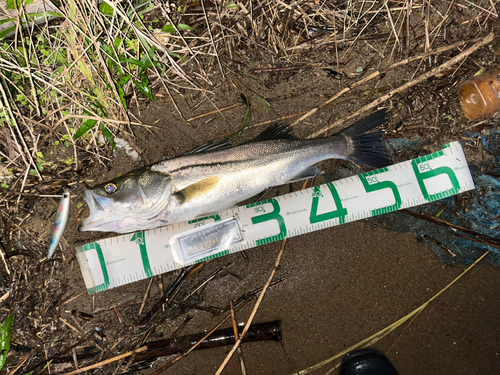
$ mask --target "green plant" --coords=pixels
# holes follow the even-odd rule
[[[2,370],[4,366],[6,361],[7,355],[10,349],[11,333],[11,328],[14,322],[14,315],[10,314],[6,319],[3,324],[0,325],[0,370]]]

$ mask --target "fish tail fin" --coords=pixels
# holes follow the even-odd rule
[[[351,152],[347,158],[357,163],[377,168],[384,167],[393,163],[392,157],[388,154],[382,131],[369,132],[387,122],[387,113],[386,109],[382,109],[358,121],[340,133],[345,136],[351,144]]]

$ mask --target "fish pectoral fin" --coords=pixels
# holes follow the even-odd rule
[[[287,182],[290,183],[297,182],[303,180],[316,177],[317,176],[323,174],[323,170],[322,172],[318,167],[313,165],[307,168],[291,179]]]
[[[216,187],[220,180],[220,177],[214,176],[197,182],[184,188],[173,194],[181,203],[185,203],[196,198],[209,193],[211,191]]]

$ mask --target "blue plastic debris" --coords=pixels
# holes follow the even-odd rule
[[[499,239],[500,229],[500,130],[492,129],[480,135],[474,132],[468,132],[463,136],[471,140],[463,143],[473,143],[482,145],[489,157],[482,161],[480,165],[469,161],[469,165],[476,187],[474,191],[444,199],[440,201],[420,206],[408,210],[415,213],[422,213],[439,218],[451,223],[484,235]],[[434,251],[443,263],[460,263],[471,264],[486,251],[491,251],[489,258],[494,266],[500,266],[500,249],[457,236],[455,231],[449,228],[420,219],[399,211],[375,217],[370,220],[390,230],[401,232],[411,232],[430,249]],[[419,153],[421,146],[419,140],[389,139],[387,142],[389,151],[393,155],[403,152],[410,155]],[[362,172],[358,166],[348,162],[345,167],[337,169],[334,174],[326,173],[325,178],[331,180],[351,176]]]
[[[468,162],[476,187],[474,191],[462,195],[450,197],[440,201],[410,209],[413,212],[419,212],[442,219],[453,224],[461,226],[478,233],[499,239],[500,229],[500,130],[492,129],[481,135],[469,131],[465,136],[473,141],[478,139],[490,157],[478,164]],[[457,236],[457,231],[399,212],[396,212],[371,219],[391,230],[414,233],[416,237],[424,242],[429,249],[433,250],[443,263],[460,263],[471,264],[489,249],[493,265],[500,266],[500,249]],[[391,140],[388,147],[406,147],[410,144],[396,140]]]

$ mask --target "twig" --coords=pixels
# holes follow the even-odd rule
[[[38,349],[33,349],[32,351],[25,356],[22,360],[9,374],[10,375],[14,375],[24,364],[29,358],[31,358],[36,351]]]
[[[262,126],[270,124],[276,122],[303,115],[308,112],[301,112],[295,114],[279,117],[280,118],[265,121],[257,123],[251,126],[247,127],[247,129],[251,129],[253,128]],[[292,123],[294,124],[298,123],[296,122]],[[292,126],[294,125],[289,125]]]
[[[6,292],[1,298],[0,296],[0,302],[2,302],[6,300],[10,295],[10,291]]]
[[[11,274],[9,266],[5,258],[3,253],[3,249],[0,249],[0,255],[5,266],[6,270],[9,276]],[[5,294],[8,295],[9,291],[8,293]]]
[[[448,50],[462,46],[469,43],[475,43],[484,39],[482,38],[476,38],[468,41],[460,41],[453,44],[436,49],[420,55],[404,59],[391,65],[385,69],[376,71],[350,86],[345,88],[323,103],[319,106],[303,114],[300,118],[293,122],[290,126],[294,126],[319,110],[325,108],[329,104],[344,94],[379,76],[385,72],[392,70],[399,66],[405,65],[413,61],[421,59],[436,54],[440,54]],[[253,127],[270,123],[277,120],[272,120],[266,122],[253,125]],[[298,116],[296,114],[289,117]]]
[[[79,330],[64,319],[63,318],[59,318],[59,320],[73,330],[78,333],[81,333],[81,331]]]
[[[160,298],[147,315],[146,314],[137,325],[139,326],[143,326],[147,324],[155,313],[156,313],[165,302],[170,303],[176,294],[182,282],[186,277],[187,272],[185,268],[182,269],[177,278],[173,283],[167,293],[166,293]]]
[[[151,278],[144,296],[140,309],[138,313],[139,317],[141,315],[145,305],[152,283],[154,279],[155,278]]]
[[[216,373],[216,375],[220,375],[229,361],[232,356],[241,343],[247,332],[254,318],[266,292],[268,288],[271,283],[281,261],[284,250],[286,243],[286,239],[284,239],[279,253],[274,266],[268,279],[260,295],[244,328],[240,336],[229,353],[228,354]]]
[[[321,66],[321,63],[312,63],[310,64],[299,64],[280,67],[264,68],[260,68],[252,69],[248,72],[251,74],[274,73],[278,73],[284,71],[291,71],[312,68]]]
[[[216,57],[221,73],[223,79],[226,79],[219,56],[214,40],[207,13],[204,0],[203,2],[202,0],[201,3],[207,27],[207,30],[210,37],[210,41],[212,46],[214,50],[214,53]]]
[[[153,373],[150,375],[158,375],[166,369],[170,367],[177,362],[188,355],[188,354],[194,350],[213,334],[213,333],[232,317],[231,316],[230,314],[227,316],[220,322],[209,332],[194,345],[191,347],[184,353],[170,362],[164,365],[158,369]],[[241,309],[245,304],[244,302],[237,310]]]
[[[230,262],[225,265],[219,268],[210,275],[203,280],[181,301],[181,303],[186,301],[186,300],[212,280],[220,273],[233,265],[233,264],[234,263]]]
[[[71,303],[69,302],[73,301],[79,297],[83,294],[86,293],[84,292],[86,291],[82,292],[79,294],[78,294],[72,298],[71,298],[68,300],[63,302],[63,306],[64,305],[67,303]]]
[[[235,339],[236,340],[240,337],[239,334],[236,320],[235,315],[233,302],[231,299],[230,304],[230,308],[233,328]],[[243,357],[243,355],[241,347],[238,347],[238,355],[240,360],[240,364],[242,375],[246,375],[246,369]]]
[[[187,122],[191,122],[198,119],[202,118],[221,112],[237,107],[243,105],[243,103],[237,103],[230,106],[209,112],[198,116],[192,117],[186,120]]]
[[[431,222],[431,223],[446,227],[451,229],[456,232],[458,230],[463,232],[469,235],[477,238],[478,239],[467,237],[466,238],[480,242],[488,245],[498,247],[500,250],[500,239],[489,236],[469,229],[452,223],[434,216],[428,214],[422,213],[417,213],[404,209],[401,212],[414,217]]]
[[[302,121],[306,118],[313,114],[318,110],[323,108],[335,100],[339,97],[357,87],[379,76],[382,73],[379,71],[377,71],[359,81],[355,83],[350,87],[345,88],[325,102],[319,106],[309,111],[291,124],[290,126],[293,126]]]
[[[78,370],[79,366],[79,364],[75,348],[72,349],[72,354],[75,366],[75,369]]]
[[[148,348],[146,345],[135,350],[130,351],[114,357],[100,362],[89,366],[84,367],[74,371],[68,373],[65,375],[74,375],[82,373],[91,370],[95,368],[101,367],[114,362],[118,361],[122,359],[136,354],[147,350]]]
[[[149,125],[139,122],[132,122],[124,120],[113,119],[109,118],[104,118],[100,116],[81,115],[75,114],[68,114],[59,120],[52,128],[57,128],[58,125],[69,119],[77,119],[94,120],[101,121],[106,123],[123,124],[128,124],[140,126],[143,126],[147,128],[159,128],[153,125]]]
[[[358,110],[347,116],[326,126],[310,135],[308,138],[314,138],[319,136],[336,127],[344,122],[357,116],[369,110],[378,106],[382,103],[393,97],[395,95],[402,92],[444,71],[455,64],[461,61],[480,48],[489,43],[495,38],[495,33],[491,33],[482,40],[443,64],[423,74],[414,80],[407,83],[393,90]]]

